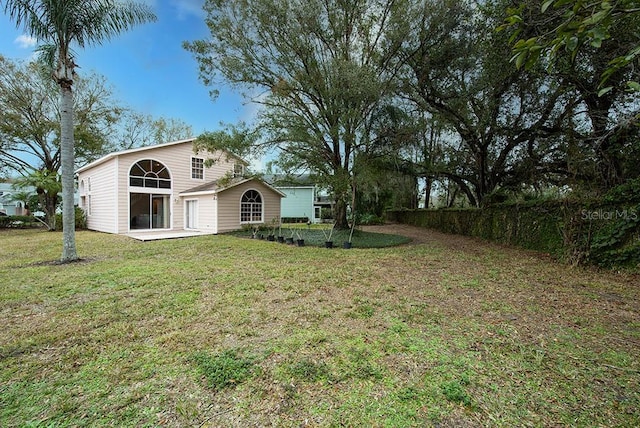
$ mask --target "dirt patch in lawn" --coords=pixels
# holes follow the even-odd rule
[[[384,225],[362,226],[362,230],[369,232],[392,234],[404,236],[411,238],[411,242],[405,245],[433,244],[452,251],[462,251],[476,253],[482,252],[483,249],[505,247],[499,244],[493,243],[477,238],[460,235],[449,234],[426,228],[396,223],[388,223]],[[511,248],[515,251],[524,251],[542,258],[546,258],[549,256],[545,253],[522,250],[511,246],[506,248]]]
[[[421,244],[429,242],[440,241],[450,241],[454,240],[466,243],[471,239],[457,235],[448,235],[434,230],[396,223],[388,223],[384,225],[362,226],[362,230],[369,232],[395,234],[408,237],[412,239],[412,241],[409,245]]]

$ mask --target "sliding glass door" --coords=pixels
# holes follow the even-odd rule
[[[170,226],[170,196],[166,195],[139,193],[130,193],[130,229],[168,229]]]

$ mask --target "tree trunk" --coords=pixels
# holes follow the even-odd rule
[[[591,93],[584,99],[588,109],[587,113],[591,121],[592,129],[592,138],[595,143],[594,151],[596,156],[596,167],[599,175],[597,183],[591,183],[591,187],[599,188],[603,190],[609,190],[612,186],[612,182],[614,177],[611,159],[607,152],[608,137],[607,126],[609,114],[609,110],[612,104],[611,98],[607,95],[600,97],[593,93]]]
[[[430,178],[426,178],[425,181],[425,186],[424,195],[425,201],[424,206],[425,210],[430,208],[430,197],[432,189],[433,183],[432,179]]]
[[[42,199],[44,208],[46,213],[45,219],[47,222],[50,231],[57,231],[56,212],[58,193],[50,194],[45,193]]]
[[[74,167],[74,116],[72,91],[70,82],[62,82],[61,87],[61,146],[60,151],[61,155],[62,195],[63,242],[63,248],[61,262],[71,262],[78,259],[76,249],[75,234]]]
[[[348,229],[349,227],[347,216],[347,200],[344,198],[337,198],[335,202],[334,210],[334,214],[335,228],[338,229]]]

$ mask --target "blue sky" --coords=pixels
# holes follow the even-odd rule
[[[192,126],[195,135],[220,128],[220,122],[235,123],[241,120],[250,121],[255,109],[250,105],[244,105],[241,96],[224,87],[217,88],[221,94],[214,103],[209,96],[209,89],[198,80],[198,66],[193,56],[182,48],[182,42],[206,38],[209,33],[204,21],[205,15],[201,8],[205,0],[143,0],[154,8],[158,20],[154,23],[144,24],[118,36],[103,45],[76,51],[76,62],[80,67],[79,74],[94,71],[105,76],[113,88],[116,99],[138,112],[154,116],[179,119]],[[34,46],[0,9],[0,53],[7,58],[25,60],[33,56]]]

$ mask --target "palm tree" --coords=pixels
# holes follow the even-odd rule
[[[80,48],[93,45],[98,45],[114,36],[127,30],[135,25],[151,21],[155,21],[156,17],[150,7],[142,3],[112,0],[0,0],[0,5],[4,4],[5,13],[15,22],[17,27],[24,27],[25,32],[38,40],[41,57],[53,70],[53,77],[60,87],[61,133],[61,156],[63,219],[63,241],[62,262],[71,262],[78,259],[75,240],[74,201],[74,145],[73,126],[74,112],[72,88],[76,65],[72,47],[76,46]]]
[[[45,214],[45,223],[50,231],[55,231],[57,227],[56,222],[56,211],[59,200],[58,196],[62,189],[60,181],[57,173],[45,169],[35,171],[27,176],[23,176],[15,181],[13,187],[25,191],[29,188],[34,188],[40,205]]]

